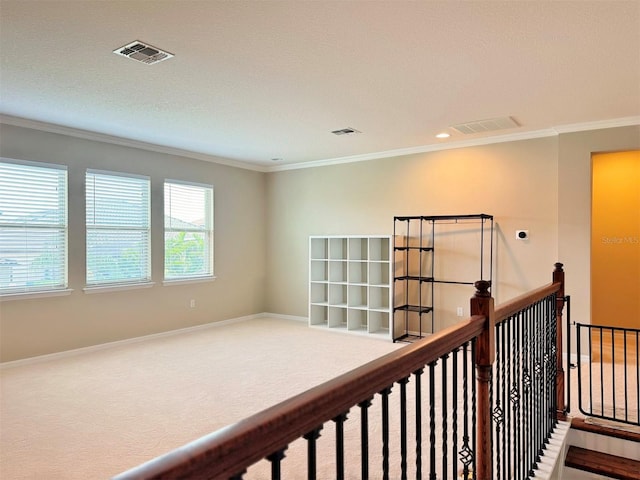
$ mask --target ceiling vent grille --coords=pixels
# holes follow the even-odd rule
[[[489,132],[500,130],[515,128],[521,126],[511,117],[500,117],[496,118],[469,122],[450,126],[455,130],[463,134],[471,134]]]
[[[151,65],[173,57],[175,55],[139,41],[135,41],[114,50],[113,53],[118,55],[130,58],[139,62]]]
[[[336,135],[351,135],[361,133],[361,132],[355,129],[351,128],[347,127],[349,128],[344,128],[339,130],[335,130],[330,133],[332,133]]]

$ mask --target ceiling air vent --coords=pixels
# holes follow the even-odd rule
[[[496,118],[469,122],[450,126],[455,130],[463,134],[471,134],[489,132],[506,129],[515,128],[520,126],[512,117],[500,117]]]
[[[361,132],[355,129],[351,128],[347,127],[349,128],[344,128],[339,130],[335,130],[330,133],[332,133],[336,135],[351,135],[361,133]]]
[[[115,54],[133,59],[134,60],[150,65],[173,57],[175,55],[139,41],[134,41],[113,51]]]

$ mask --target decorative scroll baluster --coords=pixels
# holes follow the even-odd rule
[[[382,399],[382,470],[383,470],[382,474],[383,480],[389,480],[389,399],[388,397],[391,392],[391,387],[389,387],[380,392]]]
[[[406,385],[410,379],[407,377],[399,380],[400,388],[400,410],[401,418],[400,433],[401,455],[401,479],[406,480],[407,476],[407,422],[406,399]]]
[[[414,372],[415,384],[415,417],[416,439],[416,480],[422,480],[422,412],[421,378],[424,370],[422,368]]]
[[[287,447],[277,451],[266,457],[271,463],[271,476],[272,480],[281,480],[281,462],[283,458],[284,460],[285,455],[285,451]]]
[[[361,410],[361,476],[362,480],[367,480],[369,476],[368,471],[369,460],[368,437],[368,409],[372,403],[372,399],[370,398],[358,404]]]
[[[463,347],[463,439],[462,437],[463,444],[459,454],[461,461],[463,464],[463,480],[469,480],[470,476],[470,465],[473,461],[474,455],[474,451],[471,450],[469,443],[470,438],[469,433],[469,390],[468,386],[470,381],[469,368],[468,348],[469,344],[465,343]]]
[[[316,480],[317,463],[316,448],[316,441],[320,436],[320,432],[323,427],[321,426],[304,435],[303,438],[307,440],[307,476],[308,480]]]
[[[501,427],[503,419],[501,404],[501,387],[504,380],[503,375],[501,378],[501,372],[500,368],[503,363],[503,349],[497,348],[496,351],[496,357],[495,394],[496,401],[495,406],[492,412],[494,423],[496,426],[495,446],[496,454],[496,468],[494,473],[496,479],[501,478],[501,457],[504,453],[504,443],[501,443]],[[498,324],[496,327],[496,345],[501,346],[503,343],[503,324]]]
[[[347,412],[334,418],[333,420],[336,426],[336,480],[344,480],[344,422],[347,418]]]

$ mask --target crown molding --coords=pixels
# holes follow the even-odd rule
[[[533,139],[555,136],[562,134],[584,131],[640,125],[640,115],[621,118],[575,124],[569,124],[546,129],[536,130],[467,140],[451,141],[446,143],[426,145],[359,155],[348,156],[287,165],[275,166],[267,168],[267,172],[273,172],[351,163],[393,157],[462,148]]]
[[[263,166],[191,151],[165,146],[69,127],[4,114],[0,114],[0,123],[91,140],[177,156],[185,157],[243,169],[267,173],[335,165],[447,150],[548,137],[577,132],[640,125],[640,116],[634,116],[591,122],[563,125],[545,129],[514,133],[489,137],[453,141],[363,154],[272,166]]]
[[[266,167],[192,151],[124,138],[76,128],[70,127],[34,120],[2,114],[0,114],[0,123],[52,133],[65,135],[78,138],[112,144],[122,146],[195,159],[228,166],[244,169],[263,172],[267,171]]]

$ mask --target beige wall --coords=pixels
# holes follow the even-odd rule
[[[321,234],[392,234],[394,215],[490,213],[496,220],[494,295],[499,303],[550,280],[554,261],[563,261],[567,275],[567,293],[572,295],[572,313],[575,320],[589,323],[590,304],[590,210],[591,152],[640,149],[640,126],[581,132],[531,140],[449,150],[355,163],[264,174],[200,161],[3,125],[0,152],[3,156],[70,164],[70,285],[75,291],[68,297],[0,302],[1,355],[5,361],[117,340],[266,311],[281,314],[306,317],[308,296],[308,235]],[[162,250],[154,249],[153,278],[157,285],[150,289],[87,295],[82,292],[84,279],[83,174],[86,167],[126,171],[152,175],[152,202],[162,203],[161,184],[165,177],[213,183],[215,190],[216,279],[215,283],[162,287]],[[152,243],[162,245],[162,214],[155,210]],[[529,229],[529,242],[515,241],[516,229]],[[468,306],[467,291],[454,300]],[[189,299],[197,299],[197,309],[188,309]]]
[[[554,262],[558,261],[557,242],[558,168],[556,136],[539,139],[444,151],[355,163],[280,172],[268,174],[267,186],[268,220],[268,266],[267,303],[269,311],[300,316],[307,316],[308,280],[308,236],[330,234],[392,234],[394,215],[428,215],[486,213],[494,215],[496,221],[494,295],[499,302],[550,281]],[[467,315],[469,300],[474,291],[473,287],[464,287],[451,302],[464,305]],[[529,229],[531,239],[525,242],[514,239],[516,229]]]
[[[1,359],[5,361],[55,352],[263,312],[265,308],[265,177],[262,173],[191,159],[5,125],[1,126],[0,154],[5,157],[69,165],[69,286],[75,291],[69,296],[0,302]],[[150,175],[152,188],[152,280],[157,283],[152,288],[93,294],[84,294],[84,177],[86,168],[93,168]],[[162,189],[165,178],[214,184],[215,271],[216,280],[212,282],[169,286],[162,286],[163,264],[163,243]],[[196,309],[189,308],[190,299],[196,300]]]

